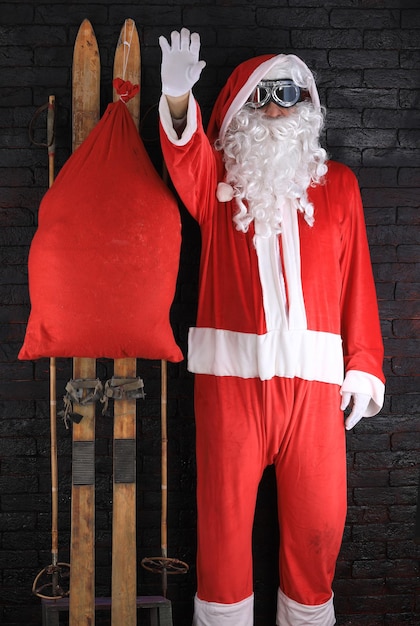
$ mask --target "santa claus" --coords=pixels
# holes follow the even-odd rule
[[[188,366],[195,375],[195,394],[198,522],[197,587],[193,622],[195,626],[253,626],[253,593],[251,537],[258,486],[266,466],[273,464],[276,471],[280,541],[277,624],[283,626],[317,625],[328,626],[335,624],[332,583],[346,515],[346,476],[345,433],[363,417],[375,415],[383,404],[384,382],[382,371],[383,348],[361,200],[356,178],[347,167],[328,159],[319,139],[324,117],[313,75],[303,61],[293,55],[268,55],[250,59],[236,68],[219,95],[205,134],[198,105],[191,91],[206,63],[199,60],[200,38],[184,29],[172,33],[170,43],[161,36],[162,61],[161,142],[170,176],[184,204],[200,224],[202,239],[199,300],[196,326],[189,333]],[[343,412],[348,406],[352,408],[344,421]]]

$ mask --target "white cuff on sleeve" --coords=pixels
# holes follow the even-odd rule
[[[365,372],[356,370],[349,370],[346,374],[341,388],[341,392],[370,394],[371,400],[363,417],[371,417],[377,414],[383,407],[385,387],[381,380],[375,376]]]
[[[166,96],[162,94],[159,104],[159,113],[162,126],[168,138],[174,145],[183,146],[189,142],[197,129],[197,104],[190,90],[189,97],[186,126],[180,138],[176,132]]]

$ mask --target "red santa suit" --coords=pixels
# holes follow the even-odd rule
[[[259,57],[243,63],[233,73],[217,99],[206,134],[203,129],[198,104],[190,94],[186,127],[181,136],[175,132],[165,97],[160,102],[162,148],[170,176],[184,204],[201,227],[202,243],[197,324],[189,332],[188,367],[195,375],[195,405],[197,432],[198,580],[194,624],[206,626],[251,626],[253,622],[253,600],[251,536],[258,485],[266,465],[274,464],[277,478],[280,533],[278,625],[316,624],[329,626],[335,623],[331,586],[346,515],[345,433],[339,391],[366,393],[372,398],[365,415],[375,415],[383,404],[384,382],[382,371],[383,348],[360,193],[355,177],[346,166],[330,161],[324,183],[309,188],[308,197],[314,208],[313,218],[285,202],[281,235],[258,237],[259,221],[252,222],[247,232],[239,232],[232,219],[237,210],[235,199],[226,200],[223,155],[213,147],[216,139],[224,134],[234,114],[244,105],[255,86],[285,55]],[[314,81],[308,87],[314,107],[320,104]]]

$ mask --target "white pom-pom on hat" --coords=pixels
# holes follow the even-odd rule
[[[226,183],[222,182],[221,182],[217,184],[216,196],[218,201],[221,202],[227,202],[232,200],[234,196],[234,190],[232,186]]]

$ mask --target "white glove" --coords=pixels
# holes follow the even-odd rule
[[[341,405],[340,409],[344,411],[352,402],[352,409],[345,422],[346,431],[352,429],[363,417],[370,402],[371,398],[370,394],[346,392],[343,392],[342,397]]]
[[[181,32],[173,31],[171,34],[171,46],[164,36],[159,37],[159,42],[162,52],[161,76],[162,84],[162,91],[165,95],[172,96],[180,96],[185,94],[190,91],[193,86],[198,80],[202,71],[206,64],[204,61],[199,61],[200,43],[200,37],[198,33],[191,33],[187,28],[182,28]]]

